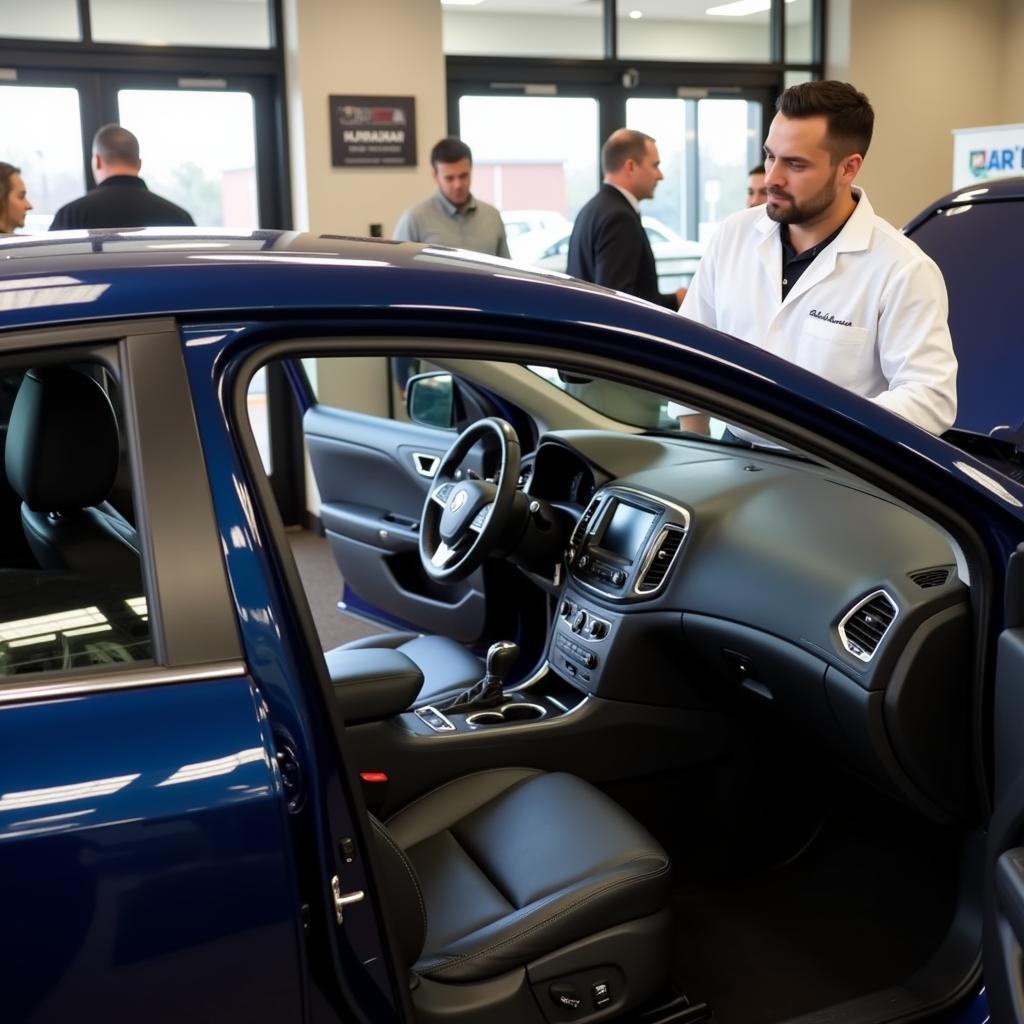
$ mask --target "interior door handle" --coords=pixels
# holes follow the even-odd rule
[[[440,456],[417,452],[411,454],[416,471],[420,475],[428,478],[432,478],[435,476],[440,463]]]

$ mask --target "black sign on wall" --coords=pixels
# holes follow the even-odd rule
[[[416,166],[415,97],[379,97],[330,95],[329,101],[332,165],[336,167],[367,166]]]

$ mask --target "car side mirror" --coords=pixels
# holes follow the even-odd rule
[[[559,379],[563,384],[572,385],[583,385],[593,383],[593,378],[584,375],[568,372],[560,369],[556,371]]]
[[[406,411],[410,420],[420,425],[442,428],[451,428],[454,423],[454,388],[452,374],[439,371],[434,371],[412,376],[406,384]]]

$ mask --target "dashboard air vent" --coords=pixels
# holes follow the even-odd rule
[[[922,589],[927,589],[942,586],[948,581],[952,568],[947,565],[933,568],[918,570],[908,574],[911,580]]]
[[[840,622],[838,630],[842,642],[845,649],[859,659],[866,662],[870,660],[896,617],[898,609],[894,601],[885,591],[880,590],[871,594],[856,605]]]
[[[570,546],[574,549],[578,549],[582,543],[589,525],[593,518],[599,504],[599,499],[595,498],[589,504],[578,521],[573,531],[570,541]]]
[[[647,568],[636,587],[638,593],[649,594],[659,589],[665,580],[685,537],[685,531],[667,526],[661,535],[654,549]]]

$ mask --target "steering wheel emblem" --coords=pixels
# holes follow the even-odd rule
[[[464,505],[468,497],[468,493],[466,489],[459,489],[452,498],[449,507],[452,512],[458,512]]]

